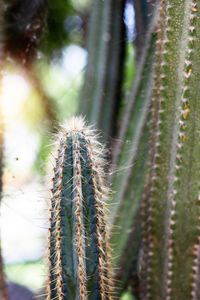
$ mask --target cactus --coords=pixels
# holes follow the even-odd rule
[[[134,42],[136,49],[137,60],[141,59],[140,58],[141,53],[142,54],[146,39],[146,34],[148,30],[150,24],[150,20],[154,10],[156,4],[156,0],[136,0],[132,1],[128,1],[133,2],[135,13],[135,18],[136,34],[136,38]]]
[[[156,53],[154,87],[152,105],[152,112],[149,171],[147,177],[144,198],[144,233],[141,263],[141,300],[159,300],[176,300],[181,299],[196,300],[200,298],[199,264],[200,234],[199,230],[200,202],[200,192],[199,188],[200,176],[200,87],[199,83],[200,73],[200,45],[199,41],[200,31],[200,2],[195,0],[183,0],[169,1],[161,1],[160,8],[160,17],[158,23],[158,36]]]
[[[129,274],[132,270],[132,262],[136,262],[142,238],[141,229],[141,223],[139,210],[141,197],[144,189],[145,175],[147,171],[149,129],[147,117],[149,113],[153,81],[153,66],[156,34],[155,33],[155,26],[157,18],[157,7],[150,24],[146,42],[140,62],[126,111],[122,119],[121,126],[117,143],[113,152],[113,163],[114,174],[112,187],[114,192],[114,197],[110,200],[113,202],[110,208],[111,214],[114,217],[109,221],[114,224],[111,236],[111,242],[113,250],[115,254],[114,264],[117,268],[116,276],[117,280],[118,295],[127,287]]]
[[[110,137],[114,136],[116,132],[116,128],[117,118],[120,106],[121,94],[121,90],[123,74],[122,70],[123,68],[125,44],[125,26],[123,21],[123,17],[125,2],[124,0],[113,0],[103,1],[95,0],[93,4],[90,26],[88,45],[88,62],[86,70],[85,79],[81,95],[80,104],[80,113],[85,115],[88,121],[95,124],[101,130],[105,141],[108,142]]]
[[[59,139],[58,154],[54,171],[53,186],[52,190],[49,244],[49,270],[48,299],[71,300],[78,299],[82,300],[89,299],[93,300],[102,299],[102,300],[111,299],[111,293],[110,270],[108,256],[108,239],[106,231],[105,218],[105,201],[108,194],[108,189],[105,185],[104,180],[105,175],[103,169],[105,163],[102,157],[102,145],[97,141],[94,130],[85,126],[83,119],[79,118],[74,118],[63,127]]]

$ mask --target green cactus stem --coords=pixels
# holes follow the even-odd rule
[[[199,40],[200,34],[200,2],[195,0],[187,0],[168,1],[162,0],[160,6],[160,17],[158,23],[158,36],[156,53],[154,87],[152,105],[152,117],[150,149],[150,164],[146,184],[144,198],[144,233],[141,263],[141,300],[177,300],[181,299],[196,300],[200,297],[199,273],[200,269],[199,252],[200,246],[200,119],[200,44]]]
[[[123,20],[124,14],[125,0],[111,0],[103,1],[95,0],[93,2],[93,6],[89,28],[88,53],[88,61],[86,69],[85,78],[80,101],[80,113],[86,116],[87,120],[91,123],[96,123],[97,128],[101,130],[105,142],[109,142],[110,136],[113,137],[115,134],[117,119],[120,106],[122,81],[123,75],[122,71],[123,67],[125,50],[125,25]]]
[[[152,20],[146,43],[138,70],[138,77],[135,78],[133,89],[123,118],[122,118],[120,131],[113,155],[113,180],[113,190],[115,191],[115,195],[111,201],[112,204],[110,208],[111,216],[110,222],[114,225],[114,230],[111,236],[111,240],[113,244],[113,249],[116,254],[116,262],[120,257],[126,244],[131,227],[134,221],[134,218],[138,208],[140,199],[143,193],[143,189],[145,180],[145,174],[147,170],[147,163],[148,143],[149,131],[147,123],[151,99],[153,80],[153,74],[152,70],[154,58],[155,40],[155,36],[154,31],[156,19],[156,13],[152,19]],[[122,237],[118,241],[118,233]]]
[[[156,0],[135,0],[129,2],[133,2],[135,13],[135,18],[136,34],[136,38],[134,42],[134,43],[136,47],[136,54],[137,60],[140,60],[140,55],[142,54],[144,45],[145,45],[145,37],[149,27],[150,23],[151,17],[153,14],[154,9],[156,5]]]
[[[149,31],[146,36],[146,41],[142,56],[138,67],[138,71],[133,86],[125,113],[122,119],[118,140],[113,153],[113,188],[115,195],[111,201],[113,200],[110,210],[112,218],[110,218],[113,228],[110,239],[115,257],[112,265],[117,266],[117,270],[115,274],[117,290],[117,295],[121,295],[123,291],[130,283],[130,276],[133,272],[133,267],[137,273],[137,259],[142,240],[141,219],[139,210],[141,199],[144,189],[145,178],[147,172],[149,131],[148,120],[151,98],[153,82],[153,68],[155,44],[156,37],[155,30],[155,26],[157,19],[158,6],[157,6],[151,19],[149,27]]]
[[[105,184],[105,179],[104,168],[105,162],[101,155],[104,151],[102,145],[97,141],[94,130],[85,126],[84,121],[80,118],[74,118],[63,127],[59,137],[58,153],[54,173],[51,203],[51,208],[49,244],[49,270],[48,299],[69,300],[87,300],[108,300],[112,299],[111,292],[111,271],[109,263],[108,242],[105,221],[105,204],[108,193],[108,189]]]

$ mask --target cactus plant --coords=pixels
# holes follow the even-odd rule
[[[153,80],[152,66],[154,59],[154,27],[156,18],[148,18],[146,10],[141,12],[140,7],[149,7],[148,3],[157,3],[153,1],[144,0],[135,2],[137,24],[139,15],[143,15],[150,21],[150,33],[144,35],[147,44],[139,64],[133,90],[123,117],[120,130],[113,153],[113,163],[119,170],[119,174],[114,173],[113,186],[116,193],[111,202],[115,202],[111,210],[114,233],[111,232],[111,241],[115,257],[113,265],[118,267],[115,277],[122,281],[117,283],[116,295],[120,296],[122,290],[137,276],[137,281],[133,285],[137,287],[137,291],[132,290],[139,300],[177,300],[181,299],[196,300],[200,299],[200,232],[200,194],[199,190],[200,170],[200,88],[199,84],[200,72],[200,2],[196,0],[161,0],[159,19],[157,23],[157,37]],[[109,189],[105,186],[104,161],[101,157],[103,149],[96,139],[94,131],[87,127],[82,119],[75,118],[61,129],[53,181],[50,216],[49,242],[49,264],[48,299],[107,300],[112,298],[112,279],[109,255],[108,237],[105,218],[105,204]],[[89,57],[81,103],[81,112],[86,114],[90,122],[95,122],[103,131],[105,141],[114,136],[113,117],[122,98],[115,95],[120,94],[122,83],[122,62],[124,58],[124,45],[121,41],[124,36],[123,16],[125,0],[96,1],[94,6],[89,44]],[[148,158],[149,163],[145,186],[144,184]],[[152,94],[151,113],[149,114],[150,99]],[[148,125],[148,115],[150,119],[150,135]],[[120,118],[116,113],[115,121]]]
[[[114,263],[118,270],[116,274],[118,281],[117,285],[119,295],[128,283],[129,273],[132,272],[132,262],[136,261],[141,243],[142,236],[141,231],[141,221],[139,217],[140,213],[140,202],[144,188],[145,176],[147,170],[149,129],[147,117],[149,113],[153,81],[153,67],[155,44],[156,37],[155,30],[155,26],[157,19],[157,7],[150,24],[146,42],[135,79],[134,80],[133,89],[131,93],[125,113],[122,119],[121,126],[118,138],[113,154],[112,168],[114,169],[112,186],[114,195],[110,209],[111,213],[114,217],[110,220],[114,226],[111,235],[111,240],[113,251],[115,255]]]
[[[200,31],[200,2],[193,0],[186,1],[180,0],[176,1],[161,1],[160,10],[160,17],[158,23],[158,36],[156,54],[154,86],[152,106],[152,119],[150,149],[150,164],[147,179],[144,198],[144,231],[143,248],[141,258],[141,299],[163,300],[182,299],[199,299],[200,295],[199,276],[199,255],[200,243],[199,224],[200,208],[199,204],[200,198],[199,190],[200,172],[200,87],[199,83],[200,73],[200,45],[199,41]]]
[[[49,270],[48,299],[78,299],[82,300],[89,299],[111,299],[111,293],[110,270],[108,258],[108,241],[105,222],[105,201],[108,193],[108,189],[105,185],[104,179],[105,175],[103,169],[104,165],[104,161],[102,157],[102,145],[96,140],[95,133],[91,128],[85,126],[83,119],[79,118],[74,118],[63,127],[59,139],[58,153],[54,173],[51,203],[51,208],[49,246]]]
[[[156,4],[156,0],[129,0],[130,3],[133,3],[135,12],[135,20],[136,34],[136,38],[134,42],[134,43],[136,47],[136,52],[137,58],[139,61],[141,55],[143,51],[143,48],[145,44],[146,40],[146,34],[148,30],[150,24],[150,20],[154,10]]]
[[[85,83],[82,90],[80,102],[80,113],[86,116],[88,121],[97,126],[101,130],[105,141],[109,143],[109,138],[114,136],[116,132],[116,122],[120,105],[122,80],[123,76],[122,68],[123,69],[125,42],[125,26],[123,20],[125,1],[121,0],[116,1],[114,0],[103,1],[95,0],[93,4],[90,27],[88,45],[88,62],[85,77]]]

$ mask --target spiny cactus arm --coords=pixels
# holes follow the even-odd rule
[[[48,299],[80,299],[99,299],[103,300],[111,299],[110,290],[110,283],[108,276],[110,271],[109,267],[107,250],[108,246],[105,226],[105,200],[108,191],[104,183],[103,160],[101,157],[102,153],[102,146],[99,144],[94,136],[94,132],[86,127],[82,119],[75,118],[67,125],[68,127],[64,129],[60,138],[60,150],[58,150],[58,157],[53,180],[54,184],[52,191],[51,221],[49,242],[49,252],[50,274],[48,286]]]
[[[199,215],[200,211],[199,202],[200,156],[200,146],[199,142],[200,134],[200,122],[198,116],[200,112],[199,98],[200,54],[199,36],[200,18],[200,3],[196,1],[161,1],[160,22],[165,25],[160,31],[162,37],[157,46],[157,54],[155,68],[155,79],[154,104],[155,112],[153,120],[156,133],[152,135],[152,141],[151,162],[148,176],[147,189],[148,201],[146,207],[146,219],[143,249],[144,253],[142,266],[143,272],[141,299],[198,299],[199,291]]]
[[[89,122],[96,123],[97,127],[102,130],[103,136],[107,142],[109,137],[114,135],[116,124],[117,115],[119,108],[120,95],[123,72],[124,51],[125,35],[125,26],[123,21],[123,17],[125,1],[123,0],[116,1],[112,0],[106,1],[100,1],[96,0],[94,3],[93,8],[89,34],[88,59],[88,63],[86,69],[85,79],[81,95],[80,106],[80,113],[86,115]]]
[[[156,63],[154,65],[154,83],[152,100],[151,107],[151,124],[149,148],[149,158],[150,164],[148,173],[146,178],[146,182],[144,190],[144,194],[142,206],[142,211],[144,223],[143,224],[144,228],[143,237],[143,247],[142,264],[144,264],[144,268],[142,268],[142,280],[140,284],[141,293],[141,297],[146,297],[149,286],[148,280],[150,279],[147,274],[146,269],[149,265],[149,257],[148,255],[150,251],[149,248],[150,245],[149,234],[148,234],[151,227],[150,220],[151,222],[151,218],[149,215],[151,208],[151,199],[150,195],[151,189],[150,184],[153,177],[154,167],[153,163],[156,156],[155,151],[157,144],[157,128],[161,122],[159,120],[158,122],[160,98],[160,93],[162,89],[160,79],[162,72],[159,77],[160,68],[158,68],[163,67],[163,59],[165,40],[165,34],[166,22],[163,22],[165,11],[165,4],[163,0],[160,5],[159,12],[159,17],[157,27],[157,36],[155,56]],[[163,15],[163,19],[161,18]]]

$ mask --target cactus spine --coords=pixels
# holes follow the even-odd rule
[[[102,145],[98,142],[92,129],[85,126],[84,121],[80,118],[73,118],[62,130],[59,140],[58,154],[54,171],[53,186],[52,190],[49,245],[49,270],[48,299],[55,299],[64,300],[77,299],[84,300],[89,299],[93,300],[98,299],[104,300],[111,299],[109,277],[108,246],[105,221],[105,201],[108,194],[108,189],[105,185],[103,168],[105,163],[102,157]]]
[[[152,106],[152,124],[150,148],[150,165],[146,185],[144,199],[144,231],[141,280],[141,299],[161,300],[176,300],[181,299],[196,300],[200,298],[199,271],[199,259],[200,237],[199,227],[200,205],[200,141],[200,88],[199,84],[200,72],[200,45],[199,41],[200,31],[200,2],[195,0],[188,0],[166,1],[162,0],[160,8],[160,18],[158,24],[158,37],[156,54],[154,86]]]

